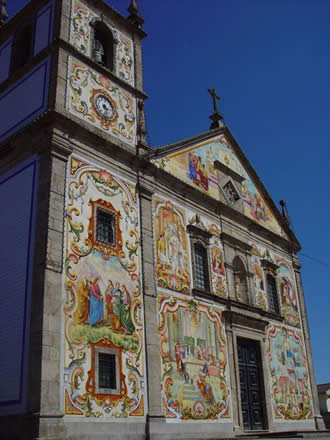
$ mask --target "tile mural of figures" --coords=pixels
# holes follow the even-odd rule
[[[267,332],[267,356],[271,382],[272,404],[273,416],[275,420],[301,420],[313,418],[313,412],[312,399],[303,338],[302,332],[282,326],[270,325]]]
[[[219,200],[219,191],[216,171],[214,165],[215,161],[218,161],[243,177],[244,179],[241,185],[241,193],[244,205],[244,212],[248,217],[279,234],[285,236],[284,232],[267,205],[260,192],[246,171],[243,167],[234,150],[224,135],[219,136],[199,143],[179,152],[174,152],[161,158],[152,160],[155,165],[165,170],[171,174],[206,193],[217,200]]]
[[[282,315],[283,315],[286,323],[296,327],[300,327],[300,320],[299,313],[297,296],[295,284],[295,280],[293,272],[292,266],[284,260],[277,258],[276,262],[279,266],[278,275],[281,304]]]
[[[144,363],[143,318],[142,299],[140,289],[140,265],[138,205],[134,185],[123,181],[109,172],[71,157],[67,188],[66,215],[66,241],[65,290],[66,300],[64,308],[64,366],[65,414],[92,417],[117,417],[142,416],[144,412]],[[98,373],[99,352],[112,354],[115,359],[115,371],[112,384],[101,388]],[[107,219],[102,223],[101,218]]]
[[[154,196],[153,204],[154,212],[154,218],[156,269],[157,282],[158,286],[186,294],[190,294],[190,276],[188,252],[188,240],[186,231],[185,216],[184,211],[177,207],[170,201],[164,201]]]
[[[161,363],[163,408],[165,417],[175,418],[185,420],[214,419],[221,419],[225,420],[231,417],[231,403],[227,364],[227,348],[221,310],[206,304],[191,300],[181,299],[163,294],[159,294],[159,307],[160,319],[159,328]]]

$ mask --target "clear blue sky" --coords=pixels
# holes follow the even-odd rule
[[[330,106],[330,2],[325,0],[230,0],[139,0],[145,20],[144,28],[148,35],[144,42],[144,87],[150,97],[146,105],[148,127],[152,145],[166,144],[208,130],[211,101],[206,89],[215,88],[221,97],[220,107],[227,124],[265,184],[275,202],[286,199],[295,231],[303,247],[302,253],[322,261],[323,265],[300,254],[303,267],[303,280],[312,340],[312,345],[317,383],[330,382],[330,261],[329,257],[330,211],[329,188],[330,148],[329,112]],[[130,0],[110,0],[109,4],[125,15]],[[27,2],[21,0],[8,0],[7,10],[11,16]]]

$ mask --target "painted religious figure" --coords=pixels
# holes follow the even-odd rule
[[[162,370],[162,394],[164,413],[166,417],[185,419],[230,419],[230,393],[228,384],[227,355],[226,341],[222,319],[221,311],[191,300],[189,301],[164,295],[159,295],[160,321],[159,329]]]
[[[243,181],[238,192],[232,182],[227,182],[223,189],[229,201],[234,204],[240,197],[241,192],[244,208],[244,212],[248,217],[281,235],[285,236],[285,233],[275,218],[264,199],[261,193],[257,188],[238,157],[235,150],[230,144],[224,135],[195,144],[184,150],[174,152],[168,155],[151,161],[156,165],[189,184],[207,193],[212,197],[219,201],[219,186],[217,174],[214,164],[216,160],[243,177]]]
[[[286,262],[280,259],[277,259],[277,264],[279,264],[279,268],[278,273],[280,293],[281,305],[281,310],[284,317],[286,323],[296,327],[300,327],[300,322],[298,304],[297,296],[296,292],[293,272],[291,266]]]
[[[157,283],[159,287],[168,288],[183,293],[189,293],[190,283],[188,253],[187,238],[184,211],[175,206],[170,202],[165,202],[158,198],[154,198],[154,222],[156,250],[156,271]]]
[[[267,349],[268,363],[271,380],[273,415],[275,419],[292,420],[300,420],[313,418],[313,412],[311,392],[302,332],[288,328],[272,325],[268,327],[267,336]]]
[[[139,221],[135,187],[113,175],[108,171],[99,169],[72,157],[70,163],[66,209],[66,267],[65,290],[67,298],[64,310],[65,319],[64,328],[64,365],[65,413],[90,417],[116,417],[142,416],[144,412],[143,393],[144,369],[143,364],[142,301],[140,289]],[[119,379],[118,390],[99,390],[96,365],[98,352],[109,349],[118,356],[117,375]],[[113,233],[107,242],[107,233],[100,239],[97,234],[98,223],[103,217],[98,215],[100,207],[104,216],[107,212],[112,220]]]

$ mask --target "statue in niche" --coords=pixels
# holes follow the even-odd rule
[[[238,275],[235,275],[234,278],[234,282],[235,292],[236,300],[240,301],[241,299],[241,292],[240,279]]]

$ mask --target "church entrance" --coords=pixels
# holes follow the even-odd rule
[[[241,396],[241,403],[243,418],[244,429],[249,430],[261,430],[265,428],[264,407],[264,396],[261,367],[260,346],[258,342],[246,339],[238,338],[238,354]]]

